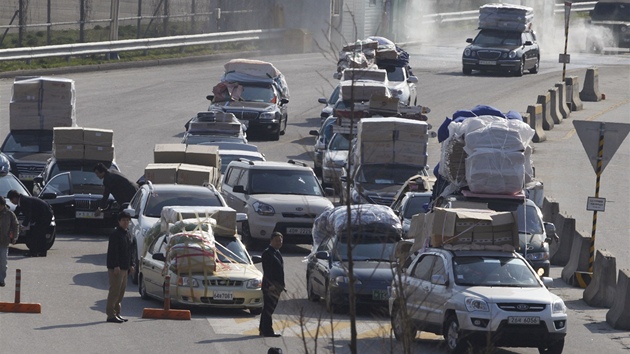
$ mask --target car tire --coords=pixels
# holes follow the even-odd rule
[[[278,131],[277,132],[272,134],[271,136],[271,140],[274,141],[278,141],[280,138],[281,132],[280,127],[278,127]]]
[[[462,71],[464,75],[471,75],[472,73],[472,68],[471,68],[467,66],[463,66],[463,67]]]
[[[564,344],[564,338],[562,339],[552,343],[545,348],[538,348],[540,354],[560,354],[563,352]]]
[[[251,231],[250,233],[249,225],[247,221],[242,222],[241,231],[241,240],[244,245],[248,248],[252,248],[254,245],[254,240],[251,236]]]
[[[307,297],[309,301],[313,302],[317,302],[320,300],[320,296],[314,293],[312,285],[312,281],[310,280],[310,276],[307,276]]]
[[[410,323],[406,326],[403,322],[402,309],[400,304],[395,304],[392,312],[391,321],[391,326],[394,333],[395,338],[399,341],[403,341],[405,335],[409,335],[412,340],[417,333],[417,329]]]
[[[519,77],[523,76],[525,68],[525,64],[524,59],[525,58],[521,59],[519,67],[514,73],[515,76]]]
[[[461,336],[460,329],[456,315],[450,315],[447,319],[445,323],[444,339],[448,352],[452,354],[457,354],[464,353],[466,348],[465,341],[462,340]]]
[[[264,307],[258,307],[254,308],[249,308],[249,310],[250,314],[256,316],[262,314],[263,308]]]
[[[146,290],[146,285],[144,280],[142,274],[139,274],[138,276],[139,280],[139,284],[138,288],[141,299],[146,300],[150,299],[149,298],[149,296]]]
[[[539,66],[540,58],[537,58],[537,60],[535,64],[529,71],[531,74],[537,74],[539,70]]]
[[[137,245],[134,241],[132,244],[132,259],[135,265],[134,270],[131,275],[131,279],[133,284],[139,284],[139,260],[137,248]]]
[[[339,304],[335,304],[332,298],[332,295],[330,291],[330,287],[326,283],[326,310],[330,313],[334,313],[332,314],[339,312],[340,308]]]
[[[46,247],[46,251],[50,250],[52,247],[55,241],[56,237],[56,233],[55,229],[52,233],[51,237],[48,241],[47,239]]]
[[[284,125],[283,129],[282,129],[280,134],[283,135],[285,135],[287,126],[288,124],[288,116],[285,116],[284,119]]]

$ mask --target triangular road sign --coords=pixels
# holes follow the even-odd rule
[[[600,134],[603,134],[602,165],[600,173],[602,172],[630,131],[630,124],[624,123],[616,123],[588,121],[574,120],[573,123],[578,136],[596,173],[597,173],[597,162],[598,158]]]

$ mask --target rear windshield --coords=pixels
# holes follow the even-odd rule
[[[29,153],[52,152],[53,136],[52,130],[26,130],[24,131],[16,131],[10,132],[5,141],[1,150],[6,153]]]
[[[145,210],[144,215],[150,217],[160,217],[163,207],[171,206],[175,205],[180,206],[223,206],[217,195],[209,189],[203,189],[205,192],[201,192],[197,188],[194,192],[170,191],[162,191],[150,195]]]

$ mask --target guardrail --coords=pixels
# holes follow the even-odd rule
[[[28,60],[49,57],[67,57],[81,55],[103,54],[120,52],[180,47],[199,45],[217,44],[278,39],[284,38],[285,29],[273,29],[271,30],[256,30],[225,32],[205,34],[127,40],[96,42],[35,47],[29,47],[13,48],[0,50],[0,61],[19,60]],[[431,14],[423,17],[423,23],[442,23],[478,20],[478,10]],[[588,2],[572,3],[571,12],[582,12],[592,10],[596,2]],[[564,12],[564,4],[555,4],[554,13],[559,14]]]
[[[114,53],[128,51],[133,51],[179,47],[199,45],[218,44],[278,39],[284,38],[285,29],[272,29],[270,30],[254,30],[214,33],[208,34],[188,35],[130,40],[109,41],[58,45],[35,47],[13,48],[0,50],[0,61],[17,60],[25,60],[49,57],[59,57]]]

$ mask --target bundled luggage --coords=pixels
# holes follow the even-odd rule
[[[488,29],[522,31],[521,32],[531,29],[534,15],[533,8],[524,6],[499,3],[494,3],[481,6],[479,10],[479,29]]]

